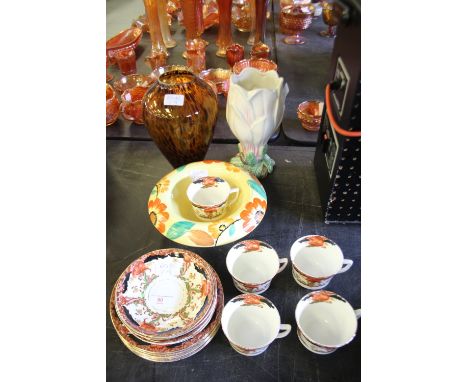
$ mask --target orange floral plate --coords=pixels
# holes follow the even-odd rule
[[[216,273],[206,261],[194,253],[186,250],[173,248],[152,251],[140,257],[129,265],[116,282],[115,308],[120,320],[136,335],[155,341],[165,341],[178,338],[199,328],[201,324],[206,323],[207,314],[212,316],[216,302]]]
[[[260,224],[266,212],[267,204],[267,195],[262,185],[256,177],[230,163],[216,160],[199,161],[179,167],[159,180],[151,192],[148,203],[148,212],[152,223],[157,230],[166,237],[180,244],[197,247],[211,247],[224,245],[241,239],[250,233]],[[196,173],[223,178],[233,187],[239,188],[239,195],[235,201],[228,205],[224,214],[212,221],[203,221],[196,216],[186,195],[186,191],[192,180],[192,175]]]
[[[224,305],[224,295],[222,285],[217,274],[215,272],[217,291],[216,308],[213,316],[209,323],[206,324],[201,332],[194,334],[189,338],[182,342],[170,346],[147,343],[142,342],[135,339],[132,334],[119,318],[116,311],[115,302],[115,285],[110,298],[109,309],[112,323],[119,337],[127,348],[136,355],[145,359],[155,362],[174,362],[191,356],[203,349],[215,336],[220,326],[221,316]]]

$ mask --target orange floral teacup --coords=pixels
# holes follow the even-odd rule
[[[239,192],[239,188],[232,188],[227,181],[221,178],[212,176],[201,176],[192,181],[187,190],[187,196],[191,203],[196,216],[202,220],[213,220],[221,216],[225,211],[227,206],[232,203],[237,199]],[[231,194],[236,194],[234,200],[228,201]]]
[[[282,338],[287,336],[291,330],[291,325],[287,324],[282,324],[278,310],[272,302],[265,297],[254,294],[245,294],[234,297],[225,306],[222,313],[221,323],[222,329],[234,350],[241,354],[248,356],[254,356],[263,353],[276,338]]]
[[[230,249],[226,258],[226,262],[227,268],[233,279],[235,287],[242,293],[253,293],[260,294],[266,291],[269,287],[273,278],[279,273],[283,271],[289,262],[287,258],[279,258],[275,249],[268,244],[264,242],[256,240],[246,240],[236,244]]]
[[[309,293],[302,298],[296,306],[295,315],[298,328],[297,332],[300,342],[310,351],[317,354],[329,354],[352,341],[355,336],[358,324],[356,319],[360,318],[361,313],[360,309],[353,310],[352,306],[342,297],[333,292],[322,290]]]
[[[343,258],[343,254],[339,246],[331,240],[324,236],[316,235],[308,235],[300,238],[295,241],[290,250],[290,256],[292,264],[292,270],[293,276],[297,283],[301,286],[308,289],[315,290],[320,289],[328,285],[332,278],[337,274],[345,272],[351,268],[353,260]]]

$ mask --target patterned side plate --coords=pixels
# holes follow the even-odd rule
[[[151,344],[145,343],[134,338],[126,326],[120,320],[116,313],[115,306],[115,286],[112,293],[109,306],[111,319],[113,325],[119,337],[127,348],[139,357],[155,362],[171,362],[183,359],[195,354],[204,348],[214,337],[219,329],[224,301],[223,289],[219,277],[215,274],[217,289],[217,301],[215,314],[212,319],[201,332],[193,336],[186,341],[173,345],[168,346]]]
[[[258,179],[247,172],[229,163],[215,160],[206,160],[201,162],[195,162],[178,168],[165,176],[157,182],[150,195],[148,205],[148,211],[152,223],[158,231],[166,237],[180,244],[197,247],[208,247],[219,246],[239,240],[254,230],[261,222],[266,212],[267,204],[266,192]],[[230,186],[239,188],[239,196],[227,209],[225,213],[213,221],[202,221],[195,214],[186,194],[187,189],[192,180],[191,176],[194,172],[222,178],[228,182]]]
[[[216,294],[216,283],[215,272],[207,262],[192,252],[181,249],[162,249],[145,254],[129,265],[116,282],[116,311],[121,321],[128,327],[130,331],[155,340],[167,340],[182,336],[198,327],[211,312]]]

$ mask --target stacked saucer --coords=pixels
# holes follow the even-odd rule
[[[157,362],[170,362],[184,359],[198,352],[212,340],[220,325],[221,313],[224,303],[223,289],[218,276],[212,267],[203,259],[194,253],[183,249],[162,249],[145,254],[129,265],[116,282],[110,300],[110,312],[112,323],[122,341],[132,352],[145,359]]]

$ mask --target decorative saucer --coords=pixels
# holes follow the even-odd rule
[[[254,230],[261,222],[266,212],[267,200],[266,192],[258,179],[249,173],[227,162],[215,160],[200,161],[179,167],[159,180],[150,195],[148,203],[148,211],[152,223],[158,231],[166,237],[178,243],[189,246],[202,247],[208,247],[219,246],[236,241],[244,237]],[[194,174],[219,177],[226,180],[233,187],[239,188],[239,195],[235,201],[227,207],[224,214],[211,221],[203,221],[196,216],[186,195],[187,189],[191,182]]]
[[[207,315],[213,314],[213,307],[216,296],[216,278],[214,269],[202,258],[190,251],[170,248],[153,251],[142,256],[128,266],[116,282],[116,290],[115,305],[118,316],[124,325],[136,336],[153,341],[173,339],[184,335],[197,329],[206,321]]]
[[[155,362],[174,362],[191,356],[203,349],[215,336],[220,326],[222,310],[224,305],[224,297],[222,285],[217,274],[215,272],[217,300],[215,312],[210,322],[197,334],[190,336],[184,341],[171,345],[156,345],[144,342],[134,338],[126,326],[120,321],[115,308],[115,286],[111,296],[109,306],[110,314],[112,323],[119,337],[127,348],[139,357]]]

